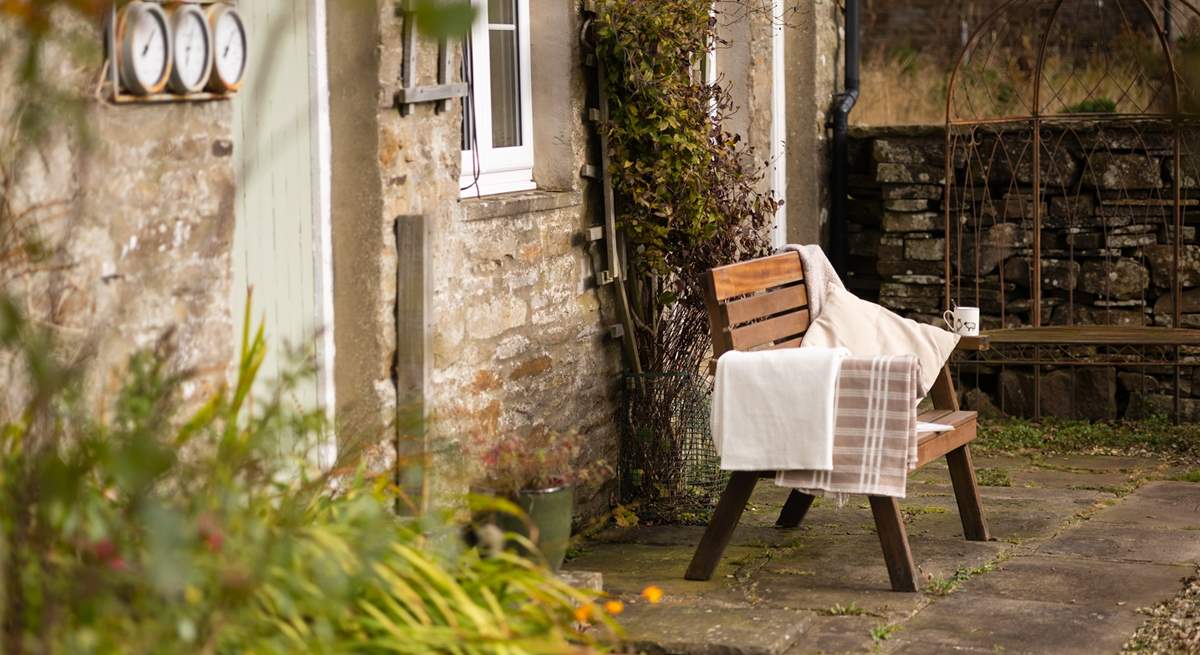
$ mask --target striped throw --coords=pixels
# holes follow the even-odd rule
[[[919,398],[919,362],[914,355],[850,357],[843,360],[837,386],[832,471],[787,470],[776,473],[776,485],[810,491],[826,491],[837,495],[841,501],[846,494],[863,494],[904,498],[906,491],[907,472],[915,468],[917,461],[916,405]]]

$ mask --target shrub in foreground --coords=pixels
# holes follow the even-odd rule
[[[390,510],[396,499],[390,476],[371,477],[344,459],[327,472],[310,457],[323,429],[320,416],[288,410],[286,382],[267,394],[253,384],[265,351],[261,328],[253,336],[246,325],[236,383],[214,395],[190,416],[181,417],[176,396],[187,376],[170,372],[163,352],[139,354],[131,361],[125,385],[113,405],[97,412],[82,400],[83,369],[59,362],[47,337],[21,318],[13,305],[0,300],[0,358],[17,377],[7,400],[22,396],[16,410],[0,415],[0,646],[4,653],[174,653],[178,652],[333,653],[560,653],[595,649],[598,630],[576,631],[577,608],[593,598],[553,578],[542,565],[506,552],[462,548],[450,526],[440,520],[401,521]],[[616,626],[603,614],[590,618],[608,634]]]

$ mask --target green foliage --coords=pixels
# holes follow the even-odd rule
[[[709,4],[687,0],[605,0],[600,3],[596,34],[598,55],[604,62],[609,93],[609,119],[606,126],[611,152],[613,185],[620,207],[618,218],[627,240],[637,251],[640,270],[688,280],[715,264],[731,261],[740,254],[757,255],[765,248],[764,230],[769,226],[779,202],[756,189],[761,176],[744,165],[753,158],[738,137],[723,130],[720,122],[734,109],[728,91],[719,84],[706,84],[702,70],[706,53],[718,44]],[[689,291],[664,288],[655,296],[663,304],[669,304]]]
[[[888,640],[900,627],[898,624],[892,623],[875,626],[871,628],[870,635],[877,648],[881,646],[883,642]]]
[[[979,485],[998,487],[1011,487],[1012,483],[1010,475],[1006,469],[1000,468],[981,468],[977,470],[977,477]]]
[[[427,35],[437,37],[457,37],[468,33],[477,12],[469,0],[416,0],[414,10],[418,29]]]
[[[1063,113],[1071,114],[1074,113],[1115,113],[1117,108],[1116,101],[1105,97],[1087,99],[1071,105],[1064,108]]]
[[[1183,473],[1171,477],[1170,479],[1176,481],[1183,481],[1187,482],[1200,483],[1200,469],[1193,468]]]
[[[866,614],[865,610],[852,601],[847,605],[844,606],[837,602],[832,606],[824,610],[823,613],[830,616],[858,616]]]
[[[958,567],[952,575],[946,578],[932,580],[927,584],[925,592],[934,595],[947,595],[953,592],[965,582],[975,576],[987,573],[995,570],[995,563],[989,562],[975,567]]]
[[[1068,453],[1091,452],[1142,454],[1148,453],[1180,458],[1196,459],[1200,454],[1200,424],[1174,424],[1164,416],[1136,421],[1095,422],[1046,418],[1039,423],[1021,419],[981,420],[978,440],[973,444],[973,448],[982,452],[1016,452],[1027,450]]]
[[[57,360],[51,340],[22,319],[13,304],[0,301],[0,358],[20,373],[9,393],[24,400],[16,411],[0,416],[0,650],[7,653],[296,653],[558,653],[595,647],[595,638],[574,630],[575,608],[593,598],[555,579],[543,566],[503,550],[464,549],[453,525],[434,518],[403,522],[390,511],[397,496],[389,474],[372,478],[347,455],[328,474],[314,464],[312,453],[324,430],[319,413],[298,413],[285,403],[286,384],[269,394],[256,389],[255,378],[265,353],[263,330],[245,330],[236,380],[187,415],[181,415],[178,393],[185,376],[171,370],[168,346],[133,357],[120,396],[102,413],[83,401],[84,370]],[[615,629],[611,619],[600,613],[594,622]],[[494,509],[512,511],[511,504],[494,500]]]

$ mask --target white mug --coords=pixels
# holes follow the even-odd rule
[[[943,314],[943,318],[951,331],[964,336],[977,336],[980,334],[979,329],[979,308],[973,307],[955,306],[953,310],[948,310]]]

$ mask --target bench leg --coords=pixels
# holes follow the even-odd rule
[[[917,580],[916,567],[911,554],[904,523],[897,500],[891,497],[870,496],[869,500],[893,591],[904,592],[917,592]]]
[[[792,490],[788,497],[775,525],[778,528],[790,529],[798,527],[805,517],[813,502],[815,497],[797,490]]]
[[[978,486],[968,445],[964,445],[945,454],[966,540],[979,541],[987,541],[990,535],[983,514]]]
[[[709,580],[729,542],[759,477],[757,472],[738,471],[733,472],[699,544],[684,577],[689,580]]]

